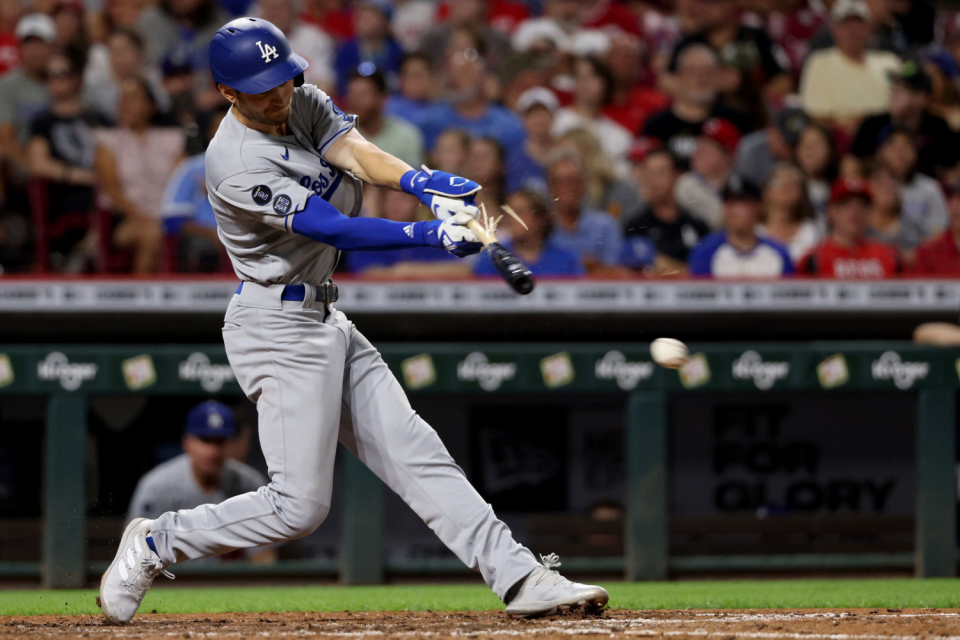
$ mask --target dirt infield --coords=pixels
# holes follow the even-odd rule
[[[136,617],[133,623],[122,627],[105,626],[99,616],[13,616],[0,618],[0,637],[69,639],[76,638],[128,639],[213,638],[357,637],[398,638],[421,636],[436,638],[505,636],[543,640],[564,636],[686,638],[713,640],[906,640],[935,637],[941,640],[960,640],[960,612],[953,610],[846,609],[842,610],[652,611],[608,610],[599,615],[571,614],[530,621],[508,619],[502,611],[454,613],[444,612],[374,612],[219,614],[166,615],[146,613]]]

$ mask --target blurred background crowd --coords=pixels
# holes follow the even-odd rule
[[[255,15],[275,23],[310,64],[305,80],[327,91],[344,110],[358,115],[361,134],[416,168],[422,164],[468,177],[484,186],[479,199],[494,217],[505,203],[518,212],[528,229],[505,216],[499,236],[540,276],[604,277],[682,276],[764,278],[796,274],[844,278],[883,278],[906,274],[960,276],[960,16],[922,0],[526,0],[0,0],[0,266],[5,273],[158,273],[231,272],[205,192],[203,151],[229,107],[212,82],[205,57],[215,30],[234,16]],[[414,249],[394,252],[353,252],[340,261],[339,271],[381,278],[485,276],[494,273],[488,257],[460,261],[440,251]],[[362,214],[407,222],[430,214],[407,194],[367,189]]]

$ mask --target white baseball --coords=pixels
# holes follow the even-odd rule
[[[651,343],[650,348],[651,355],[655,362],[666,368],[675,369],[681,368],[687,361],[689,357],[689,351],[686,345],[678,340],[670,338],[658,338]]]

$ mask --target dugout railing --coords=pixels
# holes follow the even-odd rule
[[[789,343],[692,345],[691,363],[679,373],[652,365],[646,344],[381,344],[380,351],[409,394],[511,394],[542,398],[577,393],[617,395],[625,400],[626,497],[624,557],[564,559],[566,571],[621,572],[626,580],[662,580],[675,571],[912,568],[918,577],[952,576],[956,569],[956,395],[960,382],[960,350],[933,350],[902,342],[870,343]],[[911,393],[916,395],[916,483],[914,553],[753,555],[670,557],[668,494],[668,397],[706,391],[766,393],[773,391]],[[89,573],[103,568],[88,566],[85,558],[84,455],[89,397],[104,394],[208,395],[212,393],[241,393],[221,346],[0,345],[0,394],[46,396],[42,562],[0,563],[0,577],[40,577],[48,587],[83,587]],[[184,573],[317,575],[336,573],[345,584],[382,582],[386,573],[455,573],[466,569],[458,562],[439,559],[399,563],[385,562],[382,552],[382,484],[352,456],[345,456],[340,562],[290,561],[269,568],[247,565],[186,569]],[[500,363],[501,378],[494,391],[475,376],[458,376],[458,367],[469,355],[480,353],[489,363]]]

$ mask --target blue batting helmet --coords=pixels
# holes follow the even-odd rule
[[[289,43],[283,33],[272,23],[258,18],[244,17],[231,21],[218,30],[211,41],[209,58],[211,71],[215,81],[244,93],[257,94],[266,92],[292,79],[296,79],[297,85],[302,84],[302,73],[309,66],[306,60],[292,51]]]

